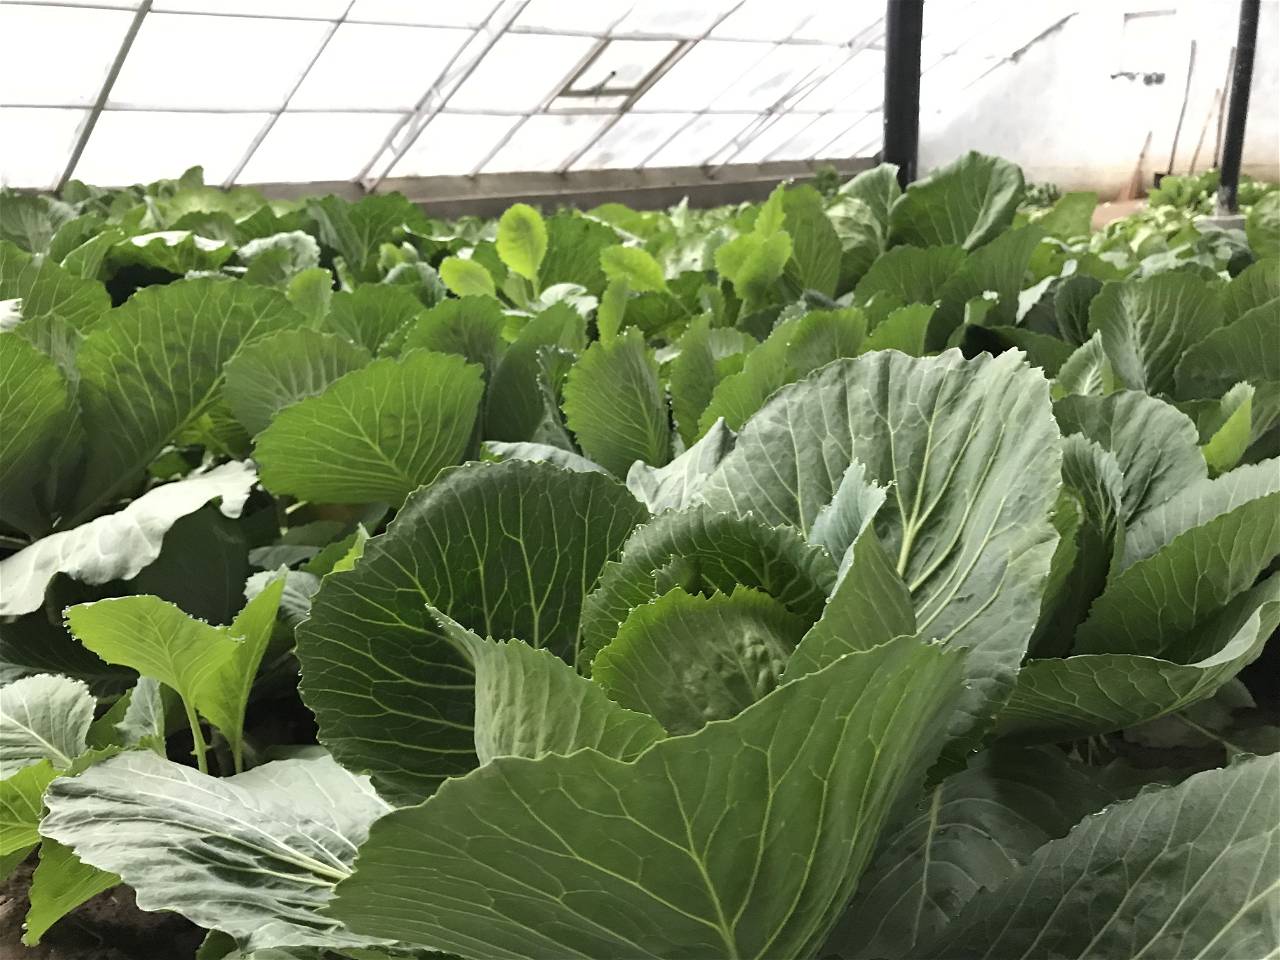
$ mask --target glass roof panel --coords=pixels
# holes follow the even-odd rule
[[[773,41],[790,36],[815,16],[815,11],[805,3],[781,5],[774,0],[747,0],[712,30],[711,37],[716,38]]]
[[[125,10],[63,8],[0,4],[0,34],[4,39],[0,60],[0,99],[9,104],[36,105],[91,105],[95,100],[134,14]]]
[[[756,117],[751,114],[699,115],[645,162],[646,166],[692,166],[704,164],[750,124]]]
[[[821,156],[832,157],[850,157],[870,155],[880,150],[883,142],[883,113],[879,109],[866,115],[828,145],[818,148],[818,152]]]
[[[389,176],[421,176],[462,175],[470,173],[520,121],[517,116],[469,115],[443,113],[436,116],[422,131],[413,144],[390,172]]]
[[[822,66],[830,57],[832,51],[797,45],[779,45],[771,48],[768,53],[745,71],[714,101],[713,107],[717,110],[751,110],[762,111],[769,108]]]
[[[393,125],[401,119],[400,115],[380,113],[337,112],[282,113],[237,180],[252,183],[321,180],[350,180],[357,176],[379,148]]]
[[[484,22],[497,4],[488,0],[469,0],[465,2],[449,3],[438,0],[355,0],[347,16],[347,20],[392,23],[405,23],[447,27],[474,27]]]
[[[814,4],[813,16],[795,31],[795,38],[800,39],[844,44],[856,39],[866,41],[882,34],[885,4],[876,0],[859,0],[859,2],[835,2]],[[932,30],[932,25],[926,20],[926,34]]]
[[[480,172],[486,173],[524,171],[548,171],[556,169],[597,135],[610,118],[606,116],[575,116],[537,115],[529,118],[515,130],[509,141],[486,163]]]
[[[823,112],[837,110],[860,112],[878,107],[883,100],[884,76],[884,52],[876,49],[866,49],[858,52],[807,95],[797,100],[792,106],[798,110]]]
[[[462,112],[470,110],[521,113],[533,110],[557,92],[561,84],[575,73],[578,65],[596,44],[587,37],[507,34],[496,43],[469,78],[461,85],[449,102],[449,109]]]
[[[515,21],[515,29],[532,28],[557,32],[602,33],[625,16],[635,4],[635,0],[530,0]]]
[[[276,19],[151,13],[144,20],[111,93],[108,107],[124,107],[230,110],[277,110],[314,56],[330,27],[326,22]],[[234,51],[234,69],[214,69],[203,65],[197,51]]]
[[[622,116],[574,165],[572,169],[610,169],[638,167],[657,146],[665,142],[693,118],[692,114],[633,114]]]
[[[698,36],[711,28],[735,4],[721,0],[711,2],[691,3],[686,0],[645,0],[635,4],[623,20],[611,31],[614,35],[623,36],[634,34],[668,34],[684,37]]]
[[[229,175],[269,115],[264,113],[235,113],[221,114],[155,111],[108,111],[101,114],[73,175],[84,182],[107,186],[119,186],[177,176],[192,165],[204,166],[206,183],[219,183]]]
[[[706,109],[742,75],[766,57],[773,49],[767,44],[708,40],[698,44],[676,63],[637,103],[638,109],[662,112]]]
[[[87,115],[87,110],[0,107],[0,143],[11,145],[20,144],[22,149],[0,148],[0,185],[46,189],[54,187],[68,160],[80,126]]]
[[[200,13],[268,17],[284,17],[333,20],[341,17],[347,6],[348,0],[153,0],[152,12]]]
[[[340,25],[290,101],[290,109],[349,109],[412,110],[470,35],[466,31],[407,26],[386,26],[344,23]]]

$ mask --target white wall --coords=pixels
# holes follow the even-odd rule
[[[1238,30],[1238,0],[1166,0],[1162,3],[1131,0],[1081,0],[1080,11],[1060,28],[1027,48],[1016,61],[1006,62],[977,83],[940,101],[937,91],[930,98],[927,72],[921,119],[920,166],[925,172],[971,149],[1008,157],[1022,165],[1029,180],[1054,182],[1064,189],[1093,189],[1110,199],[1129,182],[1148,131],[1153,135],[1144,167],[1144,181],[1149,187],[1153,173],[1166,170],[1186,81],[1190,40],[1198,42],[1191,90],[1173,172],[1186,172],[1202,128],[1213,109],[1214,93],[1226,83],[1228,58]],[[1244,156],[1245,173],[1280,181],[1280,0],[1263,0]],[[1125,69],[1162,70],[1167,76],[1159,86],[1111,75]],[[1217,124],[1211,117],[1196,169],[1204,170],[1212,160]],[[1176,10],[1174,16],[1145,18],[1125,28],[1125,12]]]

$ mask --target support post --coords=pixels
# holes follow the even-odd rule
[[[922,29],[924,0],[887,0],[883,161],[897,165],[899,182],[904,187],[916,178],[918,149]]]
[[[1253,70],[1261,0],[1241,0],[1238,36],[1223,143],[1221,166],[1221,176],[1216,205],[1216,214],[1221,217],[1238,213],[1238,188]]]

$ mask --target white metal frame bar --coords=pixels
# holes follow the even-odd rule
[[[326,49],[354,5],[355,0],[349,1],[341,17],[331,22],[317,49],[304,68],[280,105],[263,124],[236,165],[224,180],[222,186],[227,189],[235,183],[262,143],[277,123],[280,117],[288,108],[292,100]]]
[[[430,122],[443,111],[452,97],[478,67],[527,5],[528,0],[498,4],[465,43],[461,45],[411,113],[393,127],[377,150],[356,178],[367,192],[373,192],[413,145]],[[389,148],[393,155],[376,176],[371,176],[372,170]],[[408,129],[398,146],[392,146],[407,125]],[[458,64],[464,53],[468,53],[468,59]]]
[[[104,108],[133,43],[152,5],[152,0],[143,0],[134,12],[134,16],[122,39],[115,56],[90,111],[77,134],[77,138],[63,171],[56,184],[56,191],[61,192],[71,178]]]

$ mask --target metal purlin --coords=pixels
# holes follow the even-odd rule
[[[366,192],[373,192],[382,181],[416,142],[422,132],[442,111],[454,94],[474,72],[503,35],[509,31],[515,20],[527,5],[528,0],[497,5],[456,52],[420,101],[414,111],[393,127],[375,153],[356,178]],[[369,176],[372,170],[389,148],[393,154],[377,176]],[[470,57],[454,75],[450,74],[464,52],[470,51],[477,43],[480,49],[472,51]],[[407,125],[411,127],[398,147],[391,146]]]
[[[55,190],[60,193],[71,178],[102,112],[139,30],[152,5],[152,0],[143,0],[136,10],[90,111],[79,131],[67,163],[57,183]]]
[[[563,174],[585,155],[625,116],[646,93],[700,42],[707,39],[711,33],[742,6],[746,0],[740,0],[722,13],[699,35],[681,42],[644,80],[627,98],[612,118],[604,124],[588,142],[570,154],[557,168],[555,172]]]
[[[325,51],[334,36],[354,6],[356,0],[350,0],[339,18],[331,23],[317,49],[302,71],[277,110],[272,112],[252,140],[239,161],[224,180],[222,186],[227,189],[233,185],[281,116],[288,108],[293,98]]]
[[[611,40],[611,32],[630,15],[635,6],[629,4],[622,14],[614,19],[603,33],[595,37],[591,47],[537,105],[533,110],[520,115],[519,119],[511,126],[470,170],[467,176],[476,176],[510,141],[531,116],[546,112],[552,102],[560,95],[561,91],[577,77],[583,69],[598,57]]]

